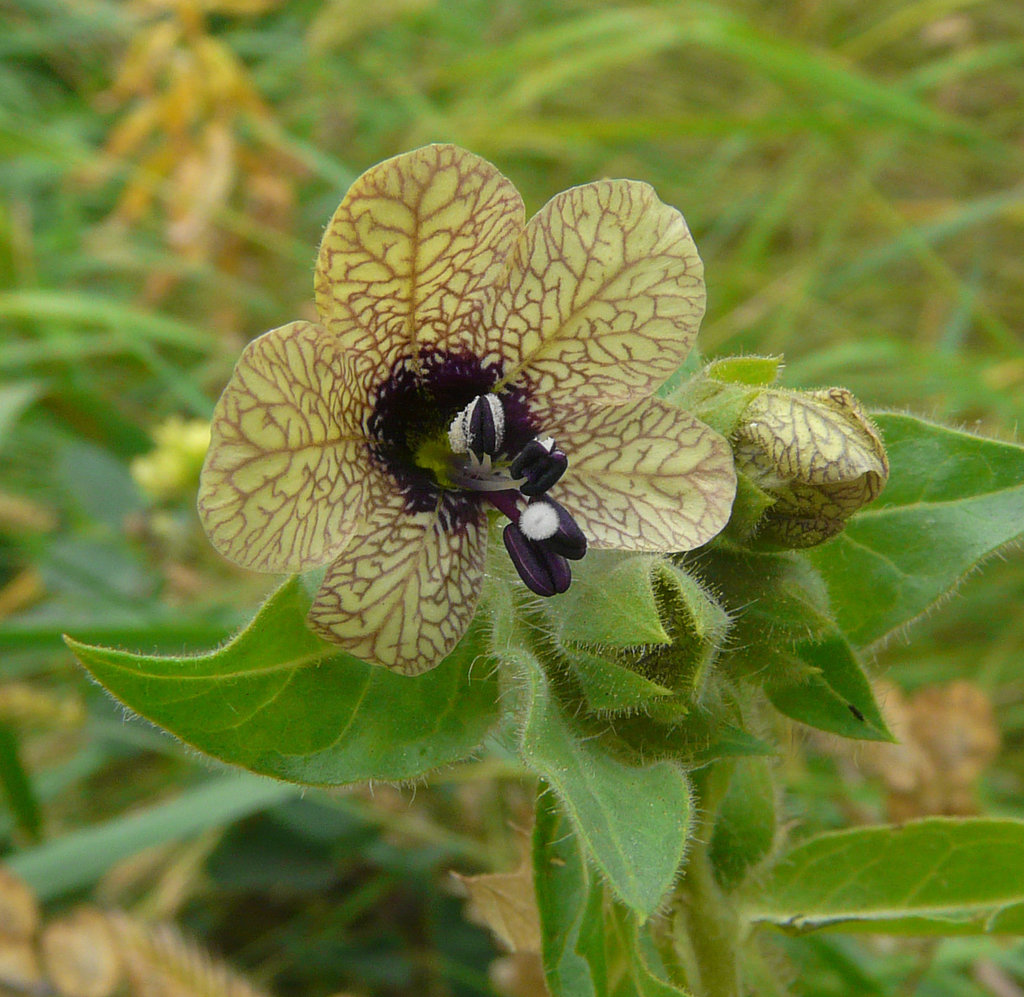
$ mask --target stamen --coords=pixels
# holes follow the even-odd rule
[[[587,551],[586,536],[567,510],[548,495],[533,498],[520,517],[520,527],[527,532],[524,522],[529,514],[533,517],[540,517],[542,508],[545,522],[554,519],[557,525],[543,541],[547,548],[570,560],[581,560]]]
[[[479,460],[499,454],[504,442],[505,430],[505,415],[501,399],[492,394],[478,396],[453,419],[448,431],[449,441],[453,452],[458,454],[471,453]]]
[[[528,496],[541,495],[551,488],[560,478],[568,466],[568,459],[565,453],[558,449],[553,438],[536,439],[529,442],[512,461],[509,472],[514,479],[524,479],[520,487],[523,494]]]
[[[508,523],[503,532],[503,539],[510,558],[520,577],[530,590],[541,596],[552,596],[566,591],[571,583],[571,570],[567,560],[543,543],[532,540],[514,523]]]
[[[480,461],[475,454],[469,453],[467,462],[460,467],[454,475],[454,482],[458,488],[473,491],[485,492],[502,491],[516,488],[517,483],[510,478],[508,472],[494,467],[488,454]]]

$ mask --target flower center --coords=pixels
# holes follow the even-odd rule
[[[566,509],[545,494],[567,470],[568,459],[551,437],[531,439],[510,461],[500,459],[505,437],[505,414],[501,397],[493,393],[477,397],[454,417],[449,427],[448,438],[452,453],[464,459],[454,478],[460,488],[485,493],[489,501],[511,520],[504,529],[503,538],[508,553],[522,580],[537,594],[547,596],[566,591],[571,581],[569,559],[580,559],[586,552],[586,538]]]
[[[398,362],[378,392],[368,424],[372,454],[397,483],[409,512],[437,511],[447,530],[458,530],[478,515],[481,502],[486,502],[510,519],[503,532],[504,544],[522,580],[538,595],[552,595],[566,590],[572,577],[568,561],[584,556],[587,539],[567,511],[546,494],[567,469],[568,459],[552,438],[538,436],[523,393],[513,388],[496,395],[490,390],[499,380],[501,369],[470,356],[437,352]]]
[[[469,455],[453,453],[448,433],[452,420],[480,395],[487,396],[501,374],[500,365],[486,365],[474,356],[435,351],[400,360],[378,389],[367,425],[373,457],[395,482],[405,498],[410,513],[440,509],[449,529],[458,529],[477,514],[481,499],[477,489],[468,489],[461,479]],[[504,424],[502,444],[510,454],[519,452],[537,433],[528,409],[525,393],[515,390],[504,393],[498,405]]]

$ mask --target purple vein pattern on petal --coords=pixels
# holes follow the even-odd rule
[[[465,338],[478,321],[483,296],[492,283],[523,224],[523,203],[517,190],[492,164],[452,145],[431,145],[380,163],[361,175],[352,185],[328,225],[322,241],[316,271],[316,299],[322,322],[338,335],[342,347],[372,357],[385,368],[400,356],[412,356],[423,348],[468,349]]]
[[[566,507],[595,546],[650,551],[680,551],[692,549],[712,539],[728,521],[737,485],[731,451],[725,439],[691,415],[654,397],[630,404],[571,415],[554,429],[570,456],[569,470],[551,494]]]
[[[530,385],[543,423],[550,412],[628,402],[648,395],[678,367],[693,345],[705,305],[703,267],[681,213],[661,203],[649,184],[622,180],[598,182],[574,188],[555,197],[528,223],[497,282],[481,327],[489,349],[505,359],[505,383]]]

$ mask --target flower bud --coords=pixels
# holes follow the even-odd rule
[[[733,437],[736,467],[760,498],[760,515],[746,529],[770,544],[792,549],[818,545],[840,532],[851,515],[877,497],[888,478],[889,466],[882,440],[854,397],[845,388],[832,388],[801,393],[767,388],[749,404]]]

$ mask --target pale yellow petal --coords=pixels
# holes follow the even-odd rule
[[[306,322],[295,322],[267,333],[247,345],[214,411],[210,445],[201,474],[198,502],[199,515],[213,545],[228,559],[253,570],[273,572],[300,571],[327,563],[344,547],[361,512],[371,470],[367,446],[360,431],[361,409],[347,389],[348,378],[331,336],[322,327]]]
[[[435,345],[442,348],[468,347],[464,330],[478,317],[481,296],[489,289],[524,221],[522,201],[514,186],[486,161],[453,145],[431,145],[375,165],[353,183],[329,224],[323,238],[316,270],[316,299],[322,322],[337,334],[343,347],[374,356],[384,365]]]
[[[407,514],[400,495],[382,499],[360,528],[352,543],[329,569],[308,617],[313,631],[363,660],[409,675],[419,674],[436,666],[450,652],[469,625],[481,592],[486,539],[486,521],[482,512],[460,529],[447,531],[436,513]]]
[[[652,187],[639,181],[600,181],[568,190],[554,198],[528,223],[497,283],[481,327],[488,338],[484,352],[498,352],[506,365],[502,383],[529,385],[538,403],[552,410],[622,404],[648,395],[680,365],[694,343],[705,306],[703,266],[681,213],[659,201]]]
[[[689,414],[653,397],[626,405],[569,416],[554,430],[560,447],[569,455],[569,469],[550,495],[566,507],[595,546],[647,551],[682,551],[697,547],[714,537],[728,522],[737,483],[728,441]]]

